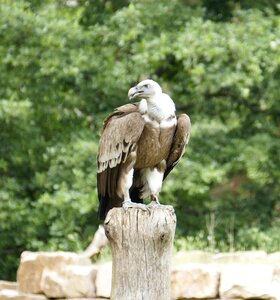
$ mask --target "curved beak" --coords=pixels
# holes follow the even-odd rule
[[[128,92],[128,95],[129,99],[133,99],[137,97],[143,93],[144,91],[142,90],[137,86],[130,88]]]

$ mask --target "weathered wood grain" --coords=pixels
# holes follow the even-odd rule
[[[174,210],[171,206],[161,206],[153,206],[146,210],[139,208],[114,208],[110,210],[105,221],[105,231],[111,246],[113,259],[112,286],[112,291],[111,300],[170,300],[170,284],[171,262],[174,235],[176,224],[176,218]]]

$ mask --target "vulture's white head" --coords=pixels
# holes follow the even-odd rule
[[[142,81],[135,86],[129,89],[128,94],[129,99],[137,99],[139,98],[148,100],[155,97],[160,94],[162,94],[162,90],[159,84],[156,82],[150,79],[147,79]]]

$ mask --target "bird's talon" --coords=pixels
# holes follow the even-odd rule
[[[158,201],[152,201],[146,206],[151,207],[153,207],[161,205]]]
[[[149,205],[148,206],[152,207],[156,206],[160,206],[161,205],[159,201],[157,196],[153,196],[153,194],[150,198],[151,201]]]
[[[135,203],[131,201],[127,200],[128,201],[124,201],[122,206],[124,209],[133,208],[139,208],[145,211],[147,210],[147,206],[143,204],[139,203]]]

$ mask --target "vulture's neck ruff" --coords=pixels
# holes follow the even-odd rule
[[[155,81],[151,80],[144,80],[134,87],[129,90],[128,95],[130,99],[141,99],[139,106],[139,110],[142,115],[147,122],[149,118],[152,121],[156,121],[160,124],[161,122],[170,120],[175,119],[175,105],[171,98],[167,94],[163,93],[161,88]]]
[[[146,99],[142,99],[139,106],[139,109],[141,113],[144,117],[145,119],[145,116],[152,120],[154,120],[160,123],[164,121],[168,121],[174,119],[175,117],[175,107],[174,103],[171,98],[167,95],[163,93],[159,94],[158,94],[154,97],[147,100]]]

